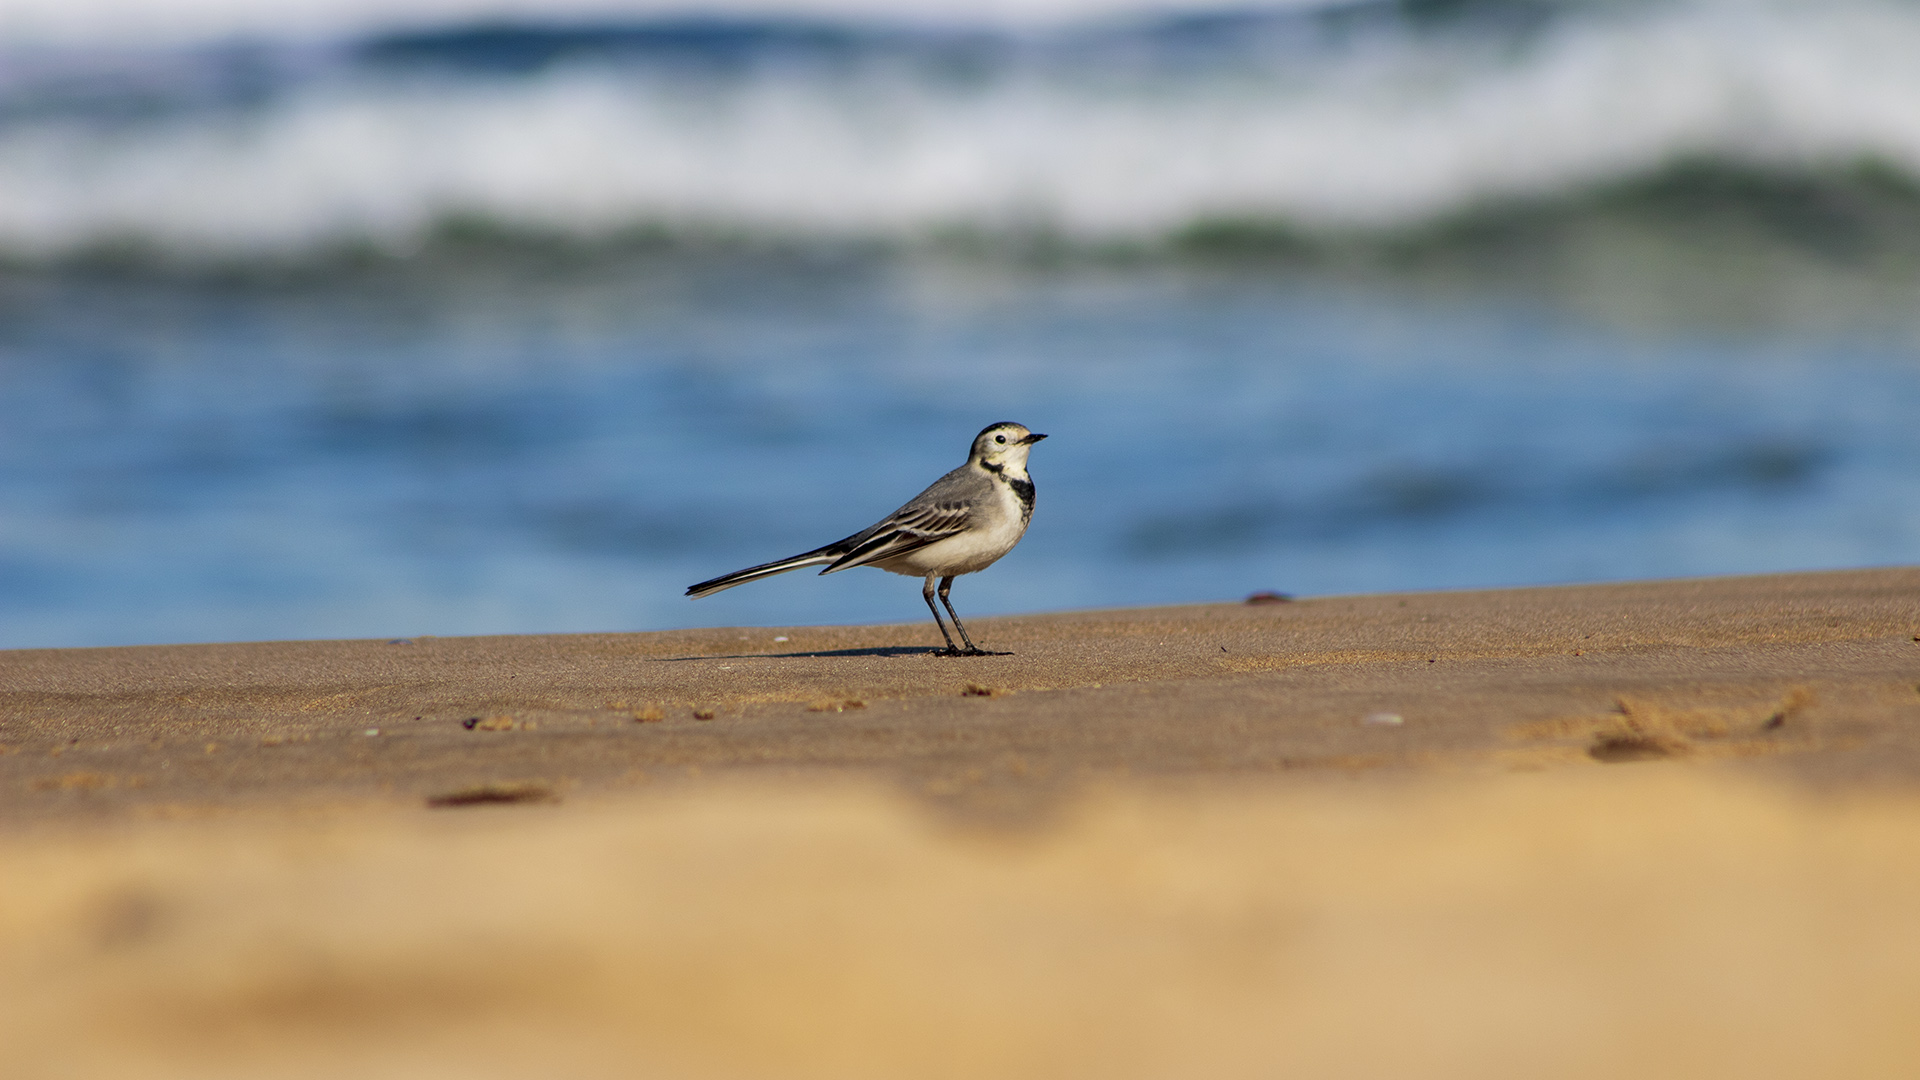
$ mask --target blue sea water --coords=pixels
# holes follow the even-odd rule
[[[13,50],[0,70],[0,647],[922,620],[917,582],[872,571],[775,579],[692,602],[684,585],[856,532],[959,462],[975,430],[1011,418],[1052,435],[1033,455],[1040,505],[1026,542],[953,593],[964,614],[1231,599],[1262,589],[1318,595],[1920,562],[1920,71],[1894,45],[1920,42],[1920,12],[1866,1],[1838,5],[1361,5],[1097,23],[1038,31],[766,20],[416,28],[321,42]]]

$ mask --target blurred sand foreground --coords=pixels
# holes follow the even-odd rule
[[[0,654],[0,1042],[8,1078],[48,1077],[1781,1077],[1920,1076],[1920,570],[983,620],[980,635],[1020,656],[953,662],[882,642],[923,628],[715,632],[413,644],[326,643]]]
[[[11,1077],[1542,1077],[1894,1077],[1920,1074],[1920,798],[1817,799],[1661,766],[1622,775],[1544,775],[1380,789],[1100,791],[1040,832],[1000,836],[952,829],[890,794],[819,786],[724,786],[539,811],[161,822],[0,843],[0,1029]]]

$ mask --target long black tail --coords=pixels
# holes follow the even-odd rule
[[[698,598],[759,579],[806,567],[834,562],[843,551],[844,541],[788,558],[740,570],[690,586],[685,595]]]

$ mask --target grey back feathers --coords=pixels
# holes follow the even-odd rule
[[[990,485],[980,471],[964,465],[947,474],[895,512],[861,532],[799,555],[738,571],[689,587],[686,595],[697,598],[769,576],[812,566],[824,565],[821,575],[905,555],[935,542],[965,532],[975,519],[975,508]]]

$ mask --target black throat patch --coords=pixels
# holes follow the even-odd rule
[[[1007,482],[1018,498],[1021,504],[1023,521],[1030,519],[1035,503],[1035,489],[1033,483],[1026,479],[1009,478]]]

